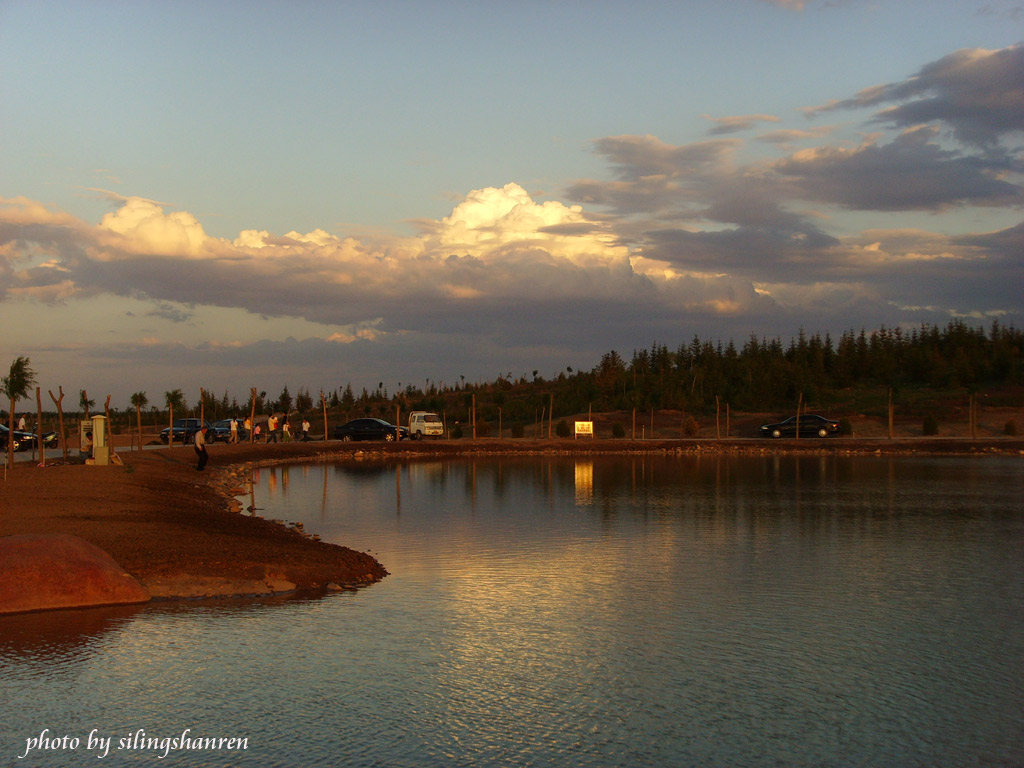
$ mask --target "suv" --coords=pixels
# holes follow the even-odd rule
[[[175,419],[171,428],[164,428],[160,433],[160,439],[162,443],[167,444],[170,432],[173,432],[173,440],[182,442],[182,444],[186,444],[192,440],[197,432],[201,429],[201,425],[206,427],[211,430],[212,435],[212,427],[209,421],[202,420],[195,418],[187,418],[183,419]],[[211,436],[211,442],[215,439]]]

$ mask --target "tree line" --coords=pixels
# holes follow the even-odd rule
[[[427,381],[390,390],[382,383],[356,394],[350,384],[313,392],[301,386],[293,395],[286,385],[276,396],[252,387],[244,402],[226,392],[219,396],[203,388],[191,403],[180,388],[157,395],[135,392],[123,412],[105,407],[115,420],[136,422],[146,412],[150,424],[166,423],[167,415],[197,416],[202,412],[208,420],[276,413],[304,415],[326,409],[335,420],[374,415],[392,422],[412,409],[445,413],[447,421],[509,427],[588,412],[671,410],[705,416],[727,403],[734,411],[789,412],[799,400],[813,407],[835,401],[841,392],[875,389],[973,393],[990,387],[1015,387],[1024,383],[1024,332],[996,321],[986,328],[955,319],[943,327],[928,324],[909,330],[896,327],[844,332],[836,341],[828,333],[807,336],[802,329],[788,344],[752,334],[740,347],[733,341],[708,341],[696,336],[672,349],[659,343],[633,351],[628,359],[615,350],[606,351],[592,369],[574,371],[569,367],[546,378],[537,370],[516,376],[510,372],[485,382],[467,382],[462,376],[452,383]],[[87,414],[96,404],[80,389],[79,409]],[[24,361],[13,382],[22,382],[29,361]]]

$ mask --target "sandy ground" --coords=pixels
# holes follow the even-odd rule
[[[368,554],[315,540],[286,526],[241,512],[236,497],[244,493],[245,469],[248,465],[319,460],[363,460],[468,455],[558,455],[588,453],[804,453],[985,454],[1024,455],[1024,438],[987,436],[974,439],[965,437],[839,438],[776,441],[750,438],[678,440],[560,440],[556,439],[407,441],[400,444],[317,442],[262,445],[211,445],[208,471],[197,472],[192,447],[117,448],[122,464],[99,467],[48,460],[45,469],[30,461],[20,461],[0,480],[0,536],[29,533],[65,533],[76,535],[105,550],[156,597],[188,597],[239,594],[264,594],[299,589],[345,588],[372,583],[388,575],[384,566]]]
[[[29,533],[66,533],[79,536],[106,551],[156,597],[270,593],[295,588],[324,588],[328,584],[351,586],[371,583],[384,577],[387,571],[370,555],[312,539],[270,521],[241,514],[231,505],[231,490],[242,492],[224,457],[227,447],[213,447],[214,458],[206,472],[197,472],[192,447],[118,452],[124,464],[100,467],[49,462],[45,468],[26,462],[17,464],[0,484],[0,536]],[[243,462],[274,456],[274,445],[247,451],[248,446],[234,446],[232,461]]]

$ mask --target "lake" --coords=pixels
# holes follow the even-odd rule
[[[100,765],[281,766],[1007,766],[1024,765],[1024,460],[1018,457],[607,457],[601,456],[282,466],[256,470],[252,499],[262,516],[301,522],[307,532],[374,554],[392,574],[369,588],[312,599],[173,603],[0,617],[0,751],[4,764],[54,766]]]

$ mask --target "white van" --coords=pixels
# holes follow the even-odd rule
[[[421,439],[426,436],[435,437],[435,438],[443,436],[444,432],[444,425],[441,418],[435,413],[423,411],[412,411],[409,416],[409,430],[410,436],[414,439]]]

